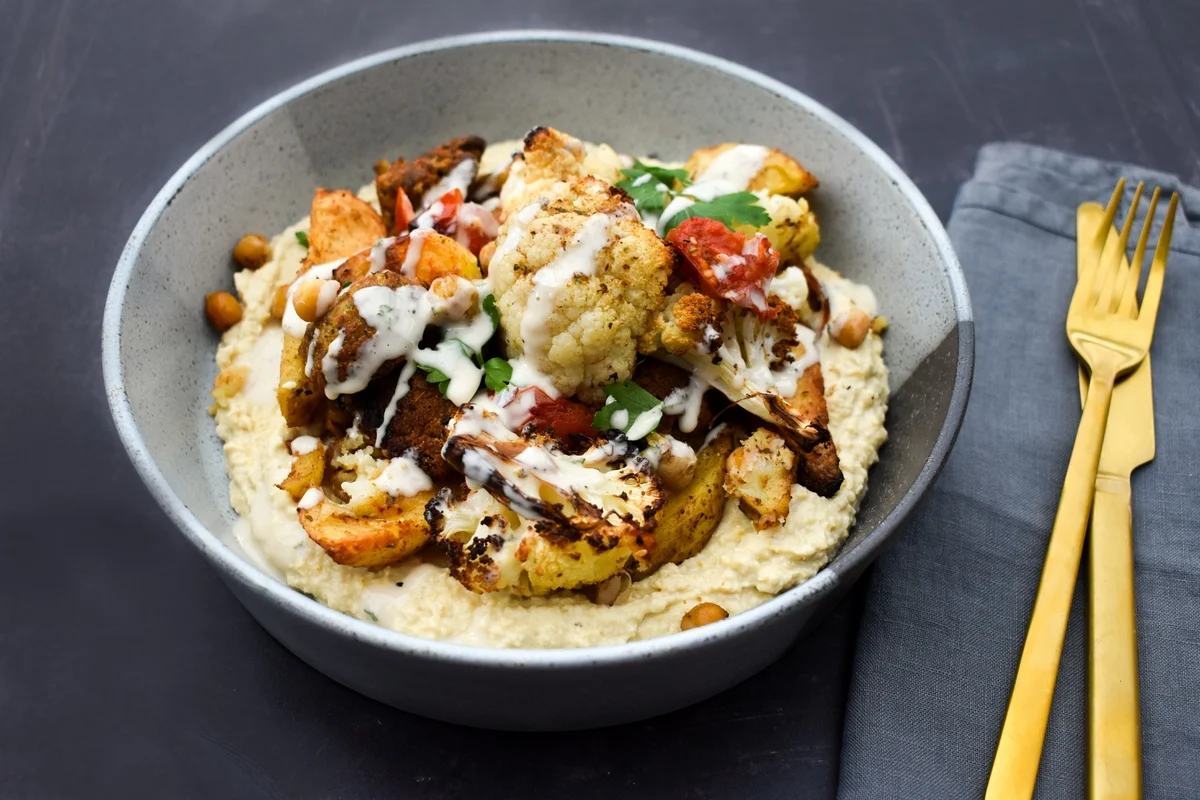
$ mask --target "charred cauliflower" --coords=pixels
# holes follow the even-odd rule
[[[482,593],[506,588],[521,594],[541,594],[595,584],[611,577],[632,561],[644,560],[652,546],[655,517],[664,500],[662,486],[642,462],[611,461],[604,450],[571,457],[548,443],[541,443],[512,433],[488,410],[471,405],[460,410],[442,455],[482,488],[462,503],[429,514],[440,528],[438,540],[450,556],[453,576],[473,591]]]
[[[528,133],[523,142],[523,150],[515,154],[500,192],[500,204],[505,214],[514,213],[536,199],[553,191],[558,183],[568,182],[575,178],[592,176],[612,185],[621,179],[620,171],[626,164],[610,146],[585,144],[574,137],[549,127],[536,127]]]
[[[597,178],[585,177],[556,185],[545,195],[512,215],[501,229],[488,274],[498,304],[508,357],[524,357],[536,368],[547,375],[562,395],[577,394],[584,402],[603,402],[603,385],[629,379],[636,361],[638,339],[650,329],[656,314],[665,301],[665,288],[674,258],[666,245],[640,221],[627,196]]]

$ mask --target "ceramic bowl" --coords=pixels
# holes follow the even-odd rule
[[[888,156],[837,115],[794,89],[743,67],[679,47],[616,36],[525,31],[456,37],[383,52],[322,74],[266,101],[221,132],[183,165],[152,202],[132,233],[112,280],[104,318],[103,362],[108,398],[120,437],[152,494],[263,626],[302,659],[337,681],[378,700],[425,716],[487,728],[539,730],[603,726],[653,716],[699,701],[749,677],[773,661],[856,580],[924,495],[951,448],[966,406],[972,372],[973,326],[965,282],[943,227],[919,191]],[[257,569],[230,541],[233,522],[221,446],[207,412],[217,338],[202,315],[202,295],[230,285],[229,247],[245,230],[278,231],[306,213],[313,187],[357,187],[371,178],[370,165],[385,154],[420,152],[450,137],[472,131],[490,140],[518,137],[540,123],[629,152],[683,158],[700,145],[748,140],[794,153],[822,182],[815,202],[822,226],[821,260],[872,286],[891,325],[884,344],[892,392],[887,424],[890,433],[850,538],[825,571],[759,607],[718,624],[653,640],[574,650],[499,650],[430,641],[383,629],[326,608]]]

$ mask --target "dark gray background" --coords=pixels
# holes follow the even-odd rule
[[[0,268],[5,278],[0,360],[5,431],[0,548],[0,797],[254,797],[497,796],[831,797],[836,783],[842,712],[861,592],[764,674],[707,703],[674,715],[621,729],[561,735],[492,734],[425,721],[356,696],[303,665],[259,629],[156,507],[130,467],[109,423],[99,367],[99,326],[107,284],[123,243],[143,209],[171,173],[200,145],[246,109],[312,73],[386,47],[451,33],[521,27],[597,29],[663,39],[731,58],[792,84],[830,106],[875,139],[910,173],[944,218],[984,141],[1017,139],[1155,166],[1200,182],[1200,5],[1162,1],[922,0],[918,2],[640,2],[624,0],[572,4],[463,0],[453,3],[214,0],[185,3],[0,0]]]

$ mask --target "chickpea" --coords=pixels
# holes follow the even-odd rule
[[[880,315],[873,318],[871,324],[871,330],[877,334],[882,334],[889,328],[889,320],[884,316]]]
[[[235,324],[241,321],[244,314],[240,303],[231,293],[224,291],[206,294],[205,312],[211,325],[220,332],[225,332]]]
[[[254,270],[259,268],[271,260],[273,253],[270,243],[264,236],[254,233],[244,235],[233,248],[233,258],[241,266],[248,269]]]
[[[489,266],[496,249],[496,242],[493,240],[484,245],[479,252],[479,262],[485,271]]]
[[[216,401],[227,401],[241,392],[244,386],[249,371],[243,366],[234,366],[223,370],[216,376],[211,394]]]
[[[338,284],[335,280],[309,279],[299,285],[294,292],[292,298],[292,304],[298,316],[305,322],[312,322],[322,316],[336,297]]]
[[[867,314],[856,306],[838,315],[830,324],[830,332],[833,339],[844,347],[854,349],[861,345],[870,329],[871,321]]]
[[[287,300],[288,285],[281,285],[276,288],[270,307],[270,313],[271,317],[277,320],[282,320],[286,310]]]
[[[390,167],[390,162],[386,159],[379,159],[374,166],[374,171],[376,175],[381,175],[387,172]]]
[[[723,620],[729,616],[727,611],[719,605],[709,602],[702,602],[691,609],[682,617],[680,628],[684,631]]]

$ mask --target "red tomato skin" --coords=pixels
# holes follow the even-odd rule
[[[775,315],[766,302],[766,286],[778,271],[779,255],[761,233],[748,242],[745,234],[730,229],[718,220],[692,216],[669,232],[666,239],[682,256],[681,273],[696,285],[697,289],[710,297],[726,300],[751,309],[765,320]]]

